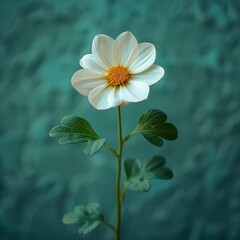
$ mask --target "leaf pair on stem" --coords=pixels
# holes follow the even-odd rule
[[[74,116],[65,116],[61,121],[62,125],[58,125],[51,129],[49,133],[51,137],[59,138],[59,144],[86,143],[83,149],[84,153],[90,156],[99,151],[105,144],[106,138],[101,138],[94,130],[88,121],[80,117]],[[176,127],[170,123],[166,123],[167,115],[161,111],[156,109],[151,109],[142,115],[139,120],[137,128],[128,134],[123,140],[125,142],[132,136],[138,133],[142,135],[151,143],[156,146],[162,147],[163,143],[163,139],[170,140],[175,140],[178,133]]]

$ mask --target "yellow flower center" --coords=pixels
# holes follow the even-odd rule
[[[126,67],[122,65],[117,65],[112,67],[107,70],[108,74],[106,75],[106,79],[107,79],[110,85],[115,86],[119,86],[123,85],[130,79],[131,75],[127,67]]]

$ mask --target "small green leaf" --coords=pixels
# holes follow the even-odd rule
[[[146,140],[147,140],[154,145],[160,147],[162,147],[164,142],[163,143],[163,139],[157,134],[153,133],[151,134],[142,134]]]
[[[136,191],[149,191],[151,186],[150,182],[149,180],[154,178],[161,179],[170,179],[174,176],[173,175],[172,171],[168,168],[164,167],[165,163],[165,159],[163,157],[159,156],[155,156],[150,159],[143,161],[138,160],[140,159],[129,159],[124,162],[124,166],[126,174],[126,180],[124,184],[128,189]]]
[[[177,138],[178,134],[177,128],[172,124],[170,123],[163,123],[159,129],[159,133],[161,137],[167,140],[175,140]]]
[[[85,154],[90,156],[92,155],[101,149],[104,144],[106,140],[105,138],[100,138],[96,140],[92,140],[87,143],[84,147],[83,150]]]
[[[74,212],[67,212],[69,213],[65,214],[62,220],[64,224],[73,224],[78,222],[78,217],[76,213]]]
[[[74,208],[74,210],[64,215],[62,220],[64,224],[76,224],[80,225],[78,230],[79,234],[84,235],[92,231],[102,222],[103,216],[101,210],[101,206],[97,203],[91,203],[86,206],[84,206],[80,205]]]
[[[153,127],[154,127],[154,125],[165,122],[167,119],[167,115],[163,112],[157,109],[150,109],[141,116],[139,120],[139,125],[141,125],[143,129],[147,129]]]
[[[163,112],[157,109],[151,109],[146,112],[140,117],[137,128],[133,131],[134,134],[139,133],[143,135],[145,139],[156,146],[160,147],[164,144],[163,139],[170,140],[174,140],[178,137],[178,133],[177,129],[173,124],[164,122],[167,120],[167,115]]]
[[[166,179],[167,180],[173,178],[173,172],[171,171],[172,170],[166,167],[161,168],[157,174],[156,172],[156,178],[162,179]]]
[[[91,155],[95,153],[101,149],[104,144],[106,140],[105,138],[100,138],[96,132],[94,130],[88,121],[82,118],[74,116],[65,116],[61,121],[61,125],[56,126],[50,130],[49,135],[52,137],[59,138],[59,143],[62,144],[82,143],[86,143],[85,147],[84,148],[84,153],[88,155]]]

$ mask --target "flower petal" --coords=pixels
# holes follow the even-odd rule
[[[100,86],[94,89],[89,93],[88,97],[89,101],[92,105],[94,107],[99,110],[102,110],[107,109],[112,107],[109,103],[108,98],[109,94],[112,90],[112,87],[110,87],[106,84],[102,86]]]
[[[136,81],[134,80],[139,81],[147,83],[149,85],[151,85],[155,83],[161,79],[163,77],[164,73],[164,69],[162,67],[153,64],[151,67],[144,71],[138,74],[133,74],[131,80]]]
[[[101,73],[106,74],[106,71],[100,66],[99,65],[96,61],[93,55],[94,54],[86,54],[88,55],[84,55],[80,60],[80,64],[84,69],[88,69],[100,72]]]
[[[112,66],[114,64],[113,59],[113,48],[114,40],[110,37],[106,35],[102,34],[98,34],[100,35],[95,36],[93,40],[92,48],[92,52],[97,63],[102,68],[106,70]]]
[[[71,79],[71,82],[74,88],[80,93],[86,96],[90,93],[91,90],[102,85],[105,85],[106,83],[107,82],[103,79],[103,75],[95,71],[90,70],[86,69],[81,69],[74,73]]]
[[[127,66],[129,60],[133,51],[136,47],[138,44],[137,40],[131,32],[124,32],[117,37],[114,43],[113,50],[113,55],[115,62],[115,64],[121,64],[125,66]]]
[[[135,49],[133,53],[129,62],[129,66],[128,66],[131,73],[136,74],[144,71],[150,67],[154,62],[156,57],[156,51],[154,45],[149,43],[140,43]]]
[[[130,81],[126,86],[120,87],[119,92],[119,94],[122,100],[122,102],[138,102],[147,99],[149,92],[149,87],[146,83],[138,81]]]
[[[108,102],[111,107],[115,107],[121,105],[122,101],[123,101],[122,98],[120,91],[121,87],[119,88],[112,88],[112,91],[109,93],[108,98]]]

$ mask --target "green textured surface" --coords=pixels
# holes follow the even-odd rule
[[[73,240],[81,238],[74,226],[66,226],[61,221],[63,215],[71,210],[77,205],[85,205],[91,202],[99,202],[107,218],[114,223],[115,219],[115,161],[106,150],[102,150],[91,158],[83,154],[81,145],[59,145],[56,140],[49,137],[48,133],[51,128],[59,123],[61,118],[67,115],[76,115],[86,118],[100,136],[106,137],[109,142],[114,142],[117,134],[116,109],[105,111],[98,111],[92,108],[86,98],[77,93],[70,84],[71,75],[79,68],[79,59],[85,54],[90,53],[92,40],[96,34],[104,33],[115,38],[122,32],[128,30],[132,32],[140,42],[146,41],[155,44],[157,51],[157,64],[163,66],[166,71],[164,78],[151,88],[149,99],[138,104],[132,104],[123,109],[123,129],[125,134],[135,128],[141,114],[151,108],[160,109],[168,115],[168,119],[178,127],[179,137],[177,141],[165,143],[163,148],[154,147],[143,138],[133,136],[124,150],[124,157],[147,159],[154,155],[162,155],[166,157],[168,165],[175,173],[172,181],[152,181],[151,191],[147,193],[127,192],[123,212],[123,240],[240,240],[240,149],[239,145],[240,123],[240,85],[239,80],[240,70],[240,3],[236,0],[144,0],[124,0],[120,1],[100,0],[50,0],[34,1],[0,0],[0,100],[1,104],[0,151],[0,240]],[[93,232],[82,238],[90,240],[102,239],[107,240],[114,239],[111,232],[102,225]]]

